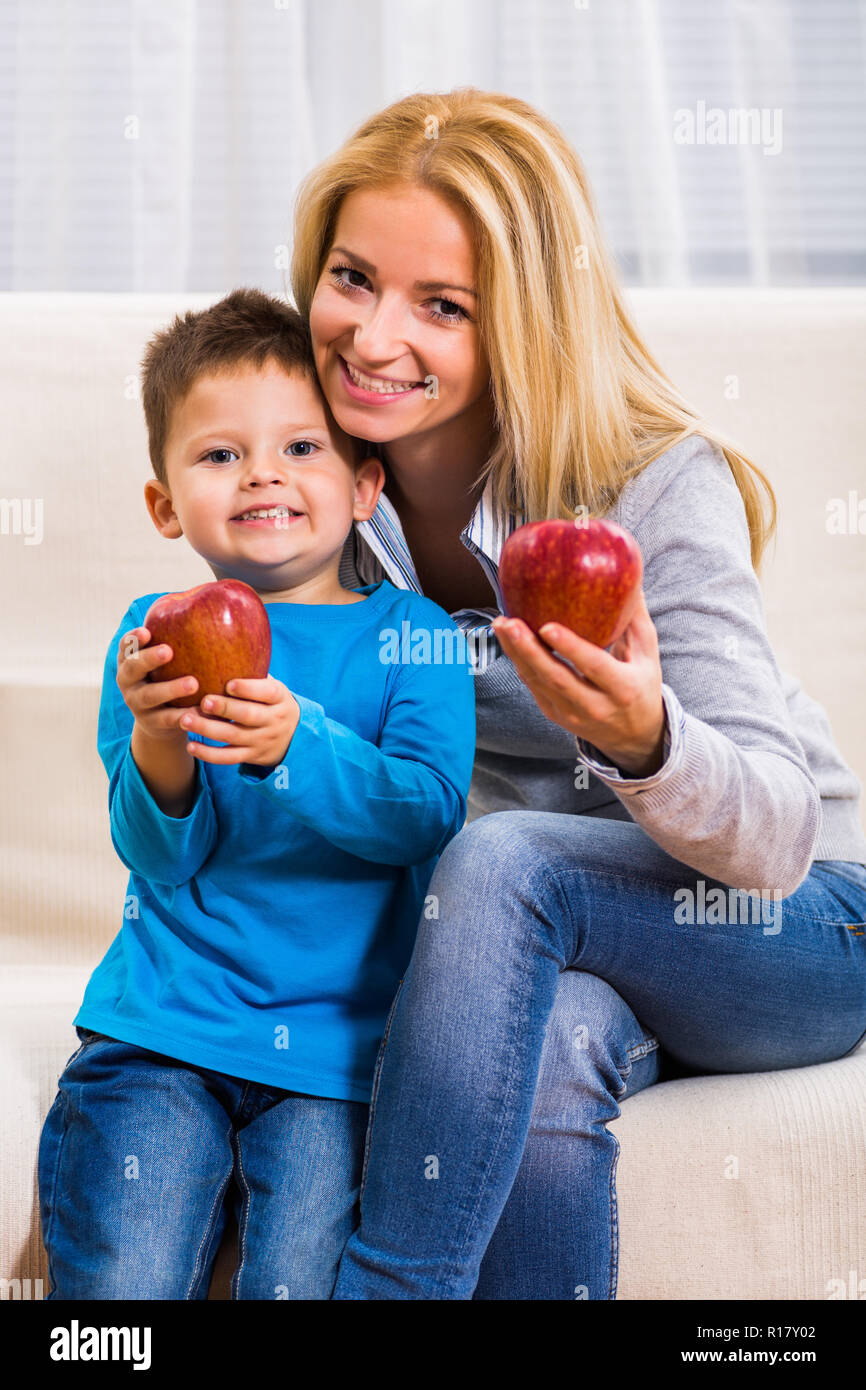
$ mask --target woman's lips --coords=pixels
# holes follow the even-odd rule
[[[364,389],[356,384],[349,373],[345,360],[338,354],[341,377],[347,393],[352,399],[365,404],[379,406],[392,404],[412,397],[424,388],[424,383],[419,383],[407,390],[389,393]]]

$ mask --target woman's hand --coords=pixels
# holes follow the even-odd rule
[[[234,679],[226,688],[239,698],[210,695],[201,700],[201,710],[212,718],[203,717],[196,709],[185,710],[179,728],[232,745],[226,749],[189,741],[185,748],[193,756],[215,764],[247,763],[276,767],[284,758],[300,719],[300,706],[283,682],[269,676],[265,678]]]
[[[657,634],[641,590],[637,609],[630,624],[608,652],[558,624],[546,624],[540,631],[542,642],[522,620],[499,618],[492,625],[505,654],[509,656],[545,716],[573,734],[594,745],[615,765],[631,777],[647,777],[660,768],[663,762],[665,719]],[[550,648],[577,668],[578,673],[551,652]]]

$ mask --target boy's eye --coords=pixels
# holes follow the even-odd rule
[[[318,447],[314,442],[306,440],[294,441],[289,447],[289,452],[296,457],[309,457]],[[237,458],[236,452],[224,447],[212,449],[204,456],[205,460],[217,463],[225,463],[231,458]]]

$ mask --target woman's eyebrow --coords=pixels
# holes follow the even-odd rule
[[[468,287],[460,285],[442,282],[420,281],[415,281],[414,289],[430,293],[445,290],[456,290],[477,298],[477,292]]]
[[[428,293],[450,289],[465,293],[477,299],[477,294],[475,290],[469,287],[445,282],[431,281],[415,281],[414,289]],[[334,245],[331,249],[331,254],[342,254],[352,259],[363,272],[370,276],[375,276],[377,272],[376,267],[362,257],[346,248]]]

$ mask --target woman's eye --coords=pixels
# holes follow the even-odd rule
[[[346,289],[360,289],[367,278],[363,273],[347,265],[336,265],[329,268],[329,274],[335,279],[336,283]],[[357,279],[350,278],[357,277]]]
[[[369,283],[365,274],[350,266],[341,264],[329,267],[329,273],[337,286],[349,292],[362,289]],[[437,321],[454,324],[470,318],[468,312],[454,301],[440,298],[429,301],[431,317]],[[435,305],[441,306],[438,310]]]
[[[309,457],[317,447],[312,441],[301,440],[293,442],[289,447],[289,451],[295,457]]]
[[[205,456],[206,459],[214,462],[225,462],[225,459],[218,459],[213,456],[218,455],[223,455],[232,454],[235,452],[225,448],[217,448],[210,451]]]
[[[431,318],[437,321],[454,324],[466,320],[470,317],[467,311],[458,303],[442,298],[429,301]],[[347,291],[361,290],[369,283],[365,274],[347,265],[336,265],[329,267],[329,272],[337,286]],[[438,310],[435,305],[441,306]]]
[[[458,322],[463,318],[468,318],[468,313],[456,302],[441,298],[430,301],[431,305],[439,304],[444,307],[440,310],[431,309],[432,316],[437,320],[451,322]]]

